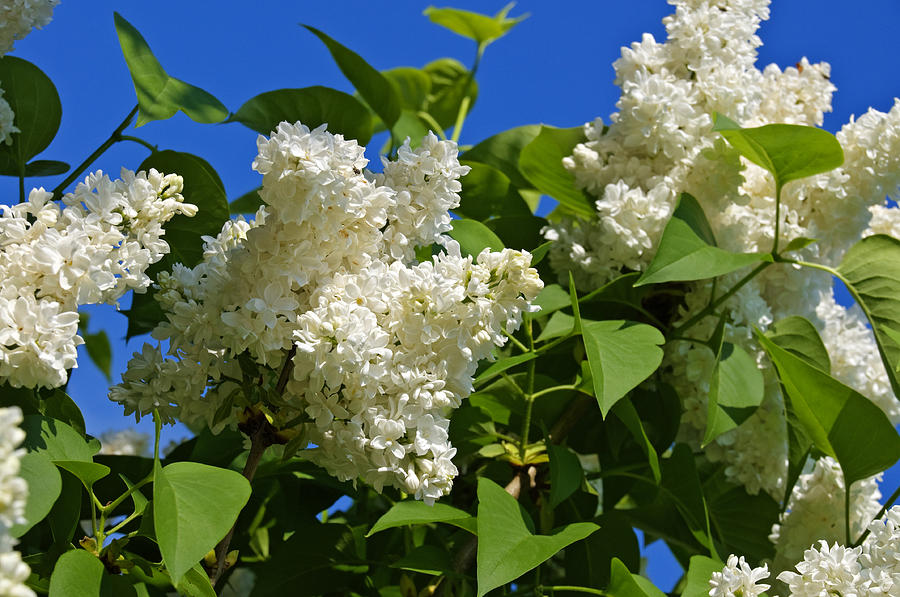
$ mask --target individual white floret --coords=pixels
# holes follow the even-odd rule
[[[711,575],[709,597],[757,597],[769,589],[770,585],[759,582],[769,577],[768,567],[766,565],[752,569],[743,556],[739,557],[732,554],[728,558],[726,565],[721,572],[715,572]]]

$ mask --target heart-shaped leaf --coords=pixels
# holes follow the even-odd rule
[[[448,232],[449,236],[457,241],[460,245],[462,255],[471,255],[476,258],[483,249],[487,248],[494,252],[503,250],[504,246],[501,240],[485,225],[475,220],[463,219],[452,220],[452,229]]]
[[[433,22],[446,28],[459,35],[475,40],[481,49],[504,35],[515,25],[529,16],[525,14],[511,19],[507,15],[515,3],[510,3],[492,17],[487,15],[465,10],[453,8],[439,8],[430,6],[424,10],[424,14]]]
[[[14,125],[21,131],[12,135],[12,143],[8,145],[0,142],[0,174],[17,176],[21,173],[28,176],[45,175],[35,173],[36,165],[30,173],[27,166],[29,160],[47,147],[56,135],[61,121],[62,109],[58,93],[53,83],[39,68],[27,61],[14,56],[0,57],[0,80],[3,84],[4,93],[3,98],[9,105],[14,114]]]
[[[168,119],[180,110],[193,120],[200,123],[217,123],[225,119],[229,112],[221,102],[208,92],[168,75],[153,54],[148,44],[139,31],[118,13],[114,13],[115,25],[122,51],[136,90],[139,108],[137,127],[152,121]]]
[[[436,503],[430,506],[420,501],[407,501],[397,502],[390,510],[380,517],[367,534],[367,537],[384,530],[400,526],[441,522],[450,524],[475,533],[474,517],[464,511],[442,503]]]
[[[481,597],[494,589],[514,580],[545,561],[567,546],[588,536],[600,527],[591,522],[579,522],[563,526],[546,535],[535,535],[533,522],[521,508],[516,500],[497,484],[481,476],[478,481],[478,530],[477,573],[478,585],[477,596]]]

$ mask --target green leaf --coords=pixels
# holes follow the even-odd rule
[[[204,90],[168,75],[155,57],[146,41],[136,28],[119,14],[114,12],[115,25],[121,48],[135,87],[139,108],[137,127],[152,121],[168,119],[180,110],[197,123],[217,123],[225,119],[229,111],[219,100]]]
[[[538,354],[533,352],[529,352],[509,357],[505,357],[497,360],[476,376],[474,383],[476,386],[480,386],[497,376],[504,371],[521,364],[537,358]]]
[[[82,495],[84,491],[83,485],[75,476],[65,472],[60,473],[57,468],[56,472],[62,477],[62,489],[47,517],[55,544],[65,545],[72,541],[75,532],[81,518]],[[32,490],[32,483],[29,483],[29,491],[47,491],[44,489],[36,488]]]
[[[8,103],[14,114],[14,125],[21,131],[12,135],[10,145],[0,143],[0,174],[16,176],[21,172],[31,176],[35,174],[28,174],[27,164],[30,159],[45,149],[55,137],[60,125],[62,110],[60,100],[56,89],[52,82],[39,68],[27,61],[13,56],[0,57],[0,80],[3,84],[4,94],[3,99]]]
[[[576,145],[585,141],[583,127],[563,129],[541,125],[539,134],[522,149],[519,159],[519,168],[527,180],[539,191],[554,198],[568,211],[581,216],[590,217],[594,215],[595,209],[592,202],[581,190],[576,187],[574,175],[564,168],[562,159],[571,155],[573,149]]]
[[[695,456],[690,448],[684,444],[677,444],[672,448],[670,456],[661,461],[662,475],[662,486],[670,495],[676,499],[675,504],[677,510],[682,516],[694,538],[702,545],[707,547],[711,546],[709,534],[710,529],[708,508],[697,469]]]
[[[550,469],[550,494],[549,499],[551,508],[555,508],[580,488],[584,479],[584,472],[577,454],[567,447],[549,443],[547,447]]]
[[[530,251],[532,255],[531,265],[534,266],[541,262],[547,254],[554,241],[547,241],[537,246],[535,249]]]
[[[70,165],[65,162],[54,160],[35,160],[26,164],[25,173],[25,177],[35,177],[52,176],[62,174],[66,172],[70,169]]]
[[[385,124],[388,128],[392,128],[400,116],[402,105],[402,100],[395,86],[383,75],[371,66],[360,56],[342,45],[324,33],[308,25],[303,26],[315,35],[325,44],[341,71],[354,86],[361,96]]]
[[[765,395],[764,378],[755,361],[744,349],[730,342],[724,341],[724,318],[721,319],[714,335],[715,343],[711,347],[717,356],[709,384],[707,423],[703,443],[703,448],[722,434],[735,428],[752,415],[763,401]]]
[[[45,518],[53,507],[62,490],[62,480],[59,472],[47,455],[42,452],[29,451],[21,457],[19,476],[28,484],[28,493],[25,505],[24,515],[25,523],[12,526],[9,532],[12,537],[21,537],[36,524]]]
[[[781,251],[783,253],[787,253],[800,250],[816,242],[816,239],[809,238],[803,237],[796,237],[790,241]]]
[[[229,203],[229,210],[231,214],[255,214],[259,207],[264,204],[259,194],[261,186],[244,194]]]
[[[546,284],[532,303],[541,307],[540,315],[547,315],[564,308],[570,305],[570,298],[569,293],[558,284]]]
[[[721,572],[724,567],[723,563],[708,557],[700,555],[695,555],[690,558],[690,562],[687,574],[687,583],[682,593],[682,597],[708,597],[710,590],[709,580],[714,572]]]
[[[475,529],[472,523],[476,519],[466,512],[443,503],[436,503],[430,506],[420,501],[412,501],[408,500],[395,503],[384,515],[379,518],[366,535],[368,537],[386,529],[415,524],[424,524],[440,522],[451,524],[474,533]]]
[[[554,530],[548,535],[533,535],[534,524],[515,499],[495,483],[481,476],[478,480],[478,533],[479,541],[477,560],[478,597],[482,597],[490,591],[516,579],[545,561],[565,547],[588,536],[600,527],[592,522],[581,522],[569,524]]]
[[[82,334],[88,355],[96,366],[104,375],[109,383],[112,381],[111,369],[112,351],[108,337],[105,331],[102,330],[93,334]]]
[[[780,347],[758,332],[757,337],[778,370],[779,377],[786,391],[790,406],[815,446],[822,452],[837,459],[848,484],[860,479],[871,476],[888,468],[900,458],[900,437],[884,413],[872,402],[857,392],[801,358]]]
[[[655,448],[647,435],[642,422],[636,409],[630,400],[620,400],[613,408],[613,413],[628,429],[638,444],[648,457],[648,461],[655,481],[658,484],[661,480],[661,473],[658,455]]]
[[[529,213],[518,215],[506,215],[485,220],[484,224],[500,238],[501,242],[507,247],[527,250],[543,242],[542,230],[548,223],[545,219]]]
[[[720,132],[726,140],[746,158],[772,173],[779,187],[790,181],[829,171],[841,165],[844,160],[842,148],[834,135],[824,130],[813,127],[787,124],[771,124],[753,128],[744,128],[720,114],[714,114],[714,131]]]
[[[179,174],[184,180],[183,200],[198,206],[198,213],[193,217],[178,214],[166,224],[164,240],[169,244],[171,252],[147,271],[153,279],[159,271],[169,271],[176,262],[191,268],[203,259],[203,236],[216,236],[230,216],[228,202],[223,183],[217,173],[207,161],[197,155],[168,150],[153,153],[140,164],[139,170],[155,169],[161,172]],[[134,294],[131,309],[123,312],[130,318],[126,338],[151,331],[164,316],[153,297],[154,293],[150,291],[143,294]]]
[[[75,475],[85,486],[89,491],[95,482],[105,477],[110,473],[111,469],[104,465],[92,462],[88,462],[77,460],[58,460],[53,462],[59,467]]]
[[[501,240],[488,228],[483,224],[475,220],[463,219],[452,220],[452,229],[448,232],[449,236],[459,242],[462,255],[471,255],[476,259],[483,249],[488,248],[493,252],[502,251],[504,246]]]
[[[211,584],[209,575],[204,570],[201,565],[198,564],[186,572],[177,586],[178,594],[187,597],[216,597],[217,594]]]
[[[729,273],[750,265],[772,260],[770,255],[733,253],[718,248],[711,229],[702,208],[694,197],[686,193],[682,193],[671,218],[665,227],[657,252],[644,274],[635,282],[634,286],[672,281],[688,281],[710,278]]]
[[[250,495],[250,484],[242,475],[233,471],[190,462],[177,462],[156,470],[153,492],[153,515],[156,537],[166,567],[176,587],[184,575],[200,561],[227,534]]]
[[[430,79],[430,89],[422,108],[426,112],[444,129],[454,125],[462,102],[465,97],[469,98],[468,112],[474,106],[478,93],[478,84],[465,67],[455,59],[449,58],[441,58],[426,64],[422,70]]]
[[[60,388],[56,388],[48,394],[42,392],[40,407],[40,411],[44,416],[61,421],[69,425],[80,435],[85,436],[85,425],[83,415],[75,402]]]
[[[60,461],[78,460],[86,462],[92,462],[93,456],[99,451],[99,447],[89,443],[76,431],[71,427],[63,422],[39,415],[26,415],[20,428],[26,432],[26,437],[22,445],[30,452],[38,452],[44,454],[53,462]]]
[[[390,565],[391,567],[437,576],[444,574],[454,575],[453,561],[446,549],[431,545],[422,545],[411,550],[406,555],[396,562]]]
[[[767,492],[761,491],[754,495],[748,493],[745,487],[726,482],[723,470],[713,478],[705,481],[703,489],[705,494],[712,527],[717,529],[717,540],[721,541],[720,553],[725,554],[733,553],[745,555],[749,561],[771,560],[775,555],[774,546],[768,536],[773,524],[777,523],[781,507]]]
[[[896,339],[900,331],[900,241],[886,235],[875,235],[863,239],[849,249],[837,270],[871,323],[879,350],[895,395],[900,397],[900,376],[897,371],[900,366],[900,342]],[[889,328],[894,334],[886,333]]]
[[[504,173],[509,179],[512,185],[519,189],[528,189],[533,188],[532,184],[524,175],[520,169],[519,161],[522,150],[539,134],[541,129],[541,125],[525,125],[501,132],[479,143],[461,155],[459,159],[471,162],[478,162],[490,165]]]
[[[657,588],[648,580],[636,574],[632,574],[621,560],[617,558],[613,558],[611,564],[610,583],[604,594],[610,597],[665,597],[665,594]]]
[[[790,316],[776,322],[766,331],[766,335],[770,340],[783,349],[802,359],[813,366],[827,373],[831,372],[831,363],[827,350],[813,324],[803,317],[797,316]]]
[[[594,393],[604,419],[612,407],[631,390],[652,374],[658,367],[662,360],[663,352],[660,346],[666,341],[660,331],[651,326],[620,320],[594,322],[585,322],[582,333],[587,357],[592,375]]]
[[[353,96],[337,90],[320,86],[296,89],[281,89],[262,93],[245,102],[226,122],[238,122],[263,135],[270,135],[282,120],[292,124],[299,121],[311,129],[326,123],[328,131],[334,134],[341,134],[348,139],[356,139],[360,145],[366,145],[371,138],[373,131],[372,119],[368,109]]]
[[[50,579],[49,597],[99,597],[104,578],[105,568],[97,557],[86,551],[79,549],[74,549],[63,554],[57,561]]]
[[[461,162],[472,169],[461,179],[462,187],[460,194],[460,205],[452,211],[466,218],[483,221],[493,217],[508,215],[531,215],[530,210],[520,194],[511,184],[509,179],[504,173],[490,165],[474,162]]]
[[[428,73],[412,67],[395,67],[395,68],[380,71],[394,86],[400,98],[402,108],[414,111],[420,110],[425,103],[431,90],[432,80]]]
[[[457,34],[474,40],[482,48],[503,36],[516,24],[527,18],[527,14],[512,18],[507,17],[508,12],[514,6],[512,2],[492,17],[482,14],[454,8],[438,8],[431,5],[422,12],[434,23],[444,27]]]

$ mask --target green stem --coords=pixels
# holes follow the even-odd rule
[[[441,140],[447,140],[446,134],[442,127],[439,124],[430,114],[425,111],[418,111],[417,114],[418,117],[426,122],[432,129],[436,133],[437,133]]]
[[[533,400],[544,395],[559,391],[570,390],[575,390],[578,386],[574,384],[565,384],[546,388],[531,394],[532,401]]]
[[[113,512],[118,506],[132,495],[136,491],[153,480],[153,471],[146,476],[146,477],[130,487],[128,490],[109,504],[100,508],[106,514]]]
[[[24,172],[20,172],[19,179],[19,203],[23,203],[26,199],[25,192],[25,179]]]
[[[503,330],[504,334],[512,341],[512,343],[524,353],[529,352],[529,349],[522,342],[517,339],[511,334],[505,330]]]
[[[585,593],[590,594],[604,596],[609,595],[604,591],[588,587],[565,585],[554,585],[550,586],[543,586],[539,588],[542,590],[546,590],[550,591],[552,596],[557,591],[564,591]]]
[[[476,56],[472,67],[467,75],[463,89],[464,96],[460,104],[451,140],[458,143],[466,116],[470,106],[471,102],[469,94],[469,88],[473,80],[480,64],[484,50],[484,44],[479,44],[476,52]]]
[[[118,140],[123,141],[130,141],[142,145],[154,153],[158,151],[158,147],[150,143],[145,140],[135,136],[127,135],[119,135]]]
[[[59,200],[67,186],[80,177],[83,172],[110,147],[117,142],[121,140],[121,134],[129,125],[138,111],[138,107],[136,104],[126,117],[107,139],[91,154],[60,183],[53,191],[54,198]]]
[[[107,536],[112,534],[118,531],[129,523],[137,518],[142,515],[142,513],[134,512],[122,521],[116,525],[105,532]]]
[[[761,272],[768,267],[772,265],[772,262],[763,262],[742,278],[730,289],[721,296],[691,318],[686,322],[672,329],[669,335],[678,336],[685,330],[691,327],[713,312],[719,306],[732,296]]]
[[[878,520],[882,518],[887,510],[900,498],[900,486],[898,486],[879,511],[872,520]],[[851,547],[857,547],[863,542],[870,532],[868,527],[852,545]]]

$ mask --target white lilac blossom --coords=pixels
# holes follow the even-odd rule
[[[11,528],[15,525],[24,523],[25,506],[28,488],[26,483],[19,475],[21,458],[26,450],[17,447],[24,440],[25,434],[18,426],[22,421],[22,411],[17,407],[0,408],[0,597],[34,597],[35,593],[24,584],[30,573],[29,567],[23,562],[19,553],[14,550],[17,541],[10,535]]]
[[[0,57],[12,50],[15,41],[23,39],[35,28],[39,29],[48,24],[51,20],[54,7],[59,4],[59,0],[1,0],[0,5]]]
[[[773,566],[774,571],[786,570],[802,558],[805,551],[819,539],[831,543],[845,539],[845,484],[839,464],[832,457],[821,457],[810,471],[801,475],[794,486],[785,511],[773,527],[769,538],[775,546],[776,554]],[[850,498],[850,530],[853,537],[860,536],[881,508],[879,501],[881,494],[877,487],[882,475],[855,482],[851,487]]]
[[[836,595],[847,597],[863,597],[876,596],[895,597],[900,594],[900,506],[894,506],[877,520],[867,519],[865,526],[868,534],[858,547],[846,547],[837,540],[830,542],[821,538],[803,550],[802,559],[796,562],[791,570],[781,572],[777,577],[789,592],[786,597],[818,597]],[[713,573],[709,583],[711,597],[745,597],[759,595],[770,587],[759,582],[770,577],[767,566],[752,568],[741,558],[731,555],[722,571]],[[858,527],[851,532],[857,536]]]
[[[276,427],[284,424],[316,446],[307,456],[341,480],[360,479],[379,490],[390,485],[430,503],[449,491],[457,471],[451,460],[455,452],[448,439],[448,412],[472,391],[476,366],[518,326],[542,286],[528,252],[485,250],[475,258],[461,255],[459,245],[445,234],[452,226],[448,210],[459,205],[460,178],[469,171],[457,161],[457,144],[428,135],[416,150],[404,143],[395,161],[385,160],[382,175],[367,172],[363,146],[324,130],[282,122],[268,139],[260,135],[254,168],[263,175],[262,206],[250,222],[240,218],[226,223],[216,238],[205,238],[203,261],[192,269],[178,265],[160,276],[157,298],[167,317],[152,333],[169,347],[144,345],[109,396],[138,417],[156,409],[164,419],[204,423],[215,429],[232,423],[249,398],[240,381],[250,379],[270,391],[284,371],[288,372],[277,394],[262,397]],[[415,248],[441,246],[439,253],[419,263]]]
[[[13,206],[0,205],[0,337],[0,378],[15,387],[56,387],[65,384],[68,370],[76,366],[76,347],[84,341],[78,336],[78,304],[115,303],[128,290],[144,292],[151,282],[144,271],[170,251],[163,237],[163,224],[177,214],[194,215],[198,208],[183,202],[181,176],[161,174],[155,170],[136,173],[123,168],[120,180],[112,180],[101,172],[92,173],[58,204],[44,188],[32,190],[27,201]]]
[[[680,194],[687,191],[699,200],[722,249],[738,252],[769,251],[773,247],[775,203],[772,175],[745,160],[712,130],[712,113],[719,112],[748,127],[774,123],[821,125],[834,91],[828,64],[812,64],[804,57],[793,68],[756,67],[759,23],[769,17],[769,0],[670,0],[676,13],[664,19],[668,38],[660,43],[647,33],[615,62],[616,84],[623,90],[615,112],[606,123],[599,118],[585,125],[586,140],[563,161],[578,186],[595,197],[596,216],[590,219],[564,218],[545,229],[545,237],[555,240],[548,259],[564,279],[571,270],[578,286],[588,291],[627,271],[647,268]],[[725,305],[730,314],[725,337],[753,355],[766,377],[766,395],[760,409],[740,427],[717,438],[706,451],[711,460],[724,462],[727,476],[753,493],[763,490],[780,499],[788,465],[782,401],[774,372],[751,332],[789,315],[803,315],[817,327],[833,359],[833,375],[879,404],[894,423],[900,422],[900,406],[891,391],[872,335],[857,312],[849,312],[835,302],[829,276],[822,272],[779,265],[766,269]],[[900,209],[886,205],[885,196],[900,197],[900,101],[887,114],[872,110],[844,126],[837,136],[846,156],[843,167],[791,183],[782,190],[781,238],[808,237],[818,241],[797,254],[801,258],[836,266],[848,248],[866,234],[900,232]],[[686,412],[679,439],[699,447],[706,424],[708,384],[714,357],[706,346],[681,341],[669,343],[663,371],[682,397]],[[673,324],[684,323],[708,304],[712,287],[707,281],[688,285],[686,300]],[[690,335],[702,338],[714,329],[718,319],[711,317],[697,324]],[[740,278],[736,275],[718,281],[720,290]]]

